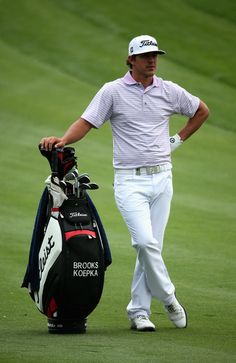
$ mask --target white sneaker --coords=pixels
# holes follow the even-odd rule
[[[139,315],[132,319],[131,320],[131,329],[137,330],[140,331],[155,331],[155,325],[151,322],[147,316],[143,315]]]
[[[186,328],[187,326],[187,314],[185,310],[179,303],[176,299],[171,305],[165,306],[165,309],[169,317],[169,318],[177,328]]]

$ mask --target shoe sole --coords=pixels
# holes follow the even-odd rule
[[[186,309],[185,310],[184,306],[181,305],[184,311],[186,319],[186,325],[182,328],[187,328],[188,324],[188,315]]]
[[[141,332],[152,332],[156,330],[156,329],[152,327],[148,327],[140,329],[136,328],[138,327],[132,326],[131,325],[131,330],[133,330]]]

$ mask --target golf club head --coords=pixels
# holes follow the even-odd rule
[[[69,172],[69,174],[68,172],[64,178],[64,181],[69,182],[72,184],[74,184],[76,180],[77,177],[74,172]]]
[[[99,186],[95,183],[81,183],[79,187],[81,190],[94,190],[99,188]]]
[[[87,183],[82,183],[79,185],[79,189],[82,190],[86,190],[90,189],[90,185]]]
[[[89,183],[88,185],[90,186],[90,190],[95,190],[99,188],[98,184],[94,183]]]
[[[78,182],[81,184],[85,183],[86,184],[90,182],[90,178],[89,175],[84,173],[84,174],[79,175],[78,178]]]

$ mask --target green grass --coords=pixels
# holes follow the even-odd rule
[[[207,362],[236,362],[235,335],[235,244],[236,226],[235,111],[236,81],[234,69],[235,49],[233,45],[236,33],[234,14],[236,2],[228,0],[218,4],[211,0],[165,0],[147,2],[128,0],[119,2],[87,0],[26,0],[12,1],[0,0],[0,67],[1,71],[0,84],[1,165],[0,216],[1,237],[0,242],[1,257],[0,272],[0,362],[65,362],[98,363]],[[107,271],[104,292],[100,303],[90,317],[87,335],[54,336],[47,333],[45,317],[39,313],[25,290],[20,287],[27,263],[30,239],[38,202],[49,170],[46,160],[39,155],[37,145],[41,137],[52,134],[61,135],[70,123],[80,115],[98,88],[105,82],[123,75],[126,71],[125,65],[127,45],[131,37],[142,33],[149,33],[157,36],[161,47],[167,51],[167,56],[160,58],[158,73],[164,78],[173,80],[199,96],[209,105],[211,112],[209,120],[198,133],[173,154],[174,194],[172,211],[165,238],[164,257],[180,298],[189,312],[189,328],[184,330],[174,329],[157,301],[152,304],[152,319],[159,326],[155,333],[138,333],[129,330],[125,310],[130,297],[130,288],[135,258],[126,228],[116,208],[113,196],[112,144],[109,124],[98,131],[93,131],[75,147],[78,155],[80,172],[87,172],[101,187],[91,195],[101,215],[108,234],[113,255],[113,264]],[[185,120],[174,116],[171,129],[174,134]]]

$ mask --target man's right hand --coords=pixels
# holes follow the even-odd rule
[[[40,143],[44,149],[48,150],[46,151],[51,151],[53,147],[59,148],[63,148],[66,144],[62,137],[60,138],[52,136],[50,137],[45,137],[41,139]]]

